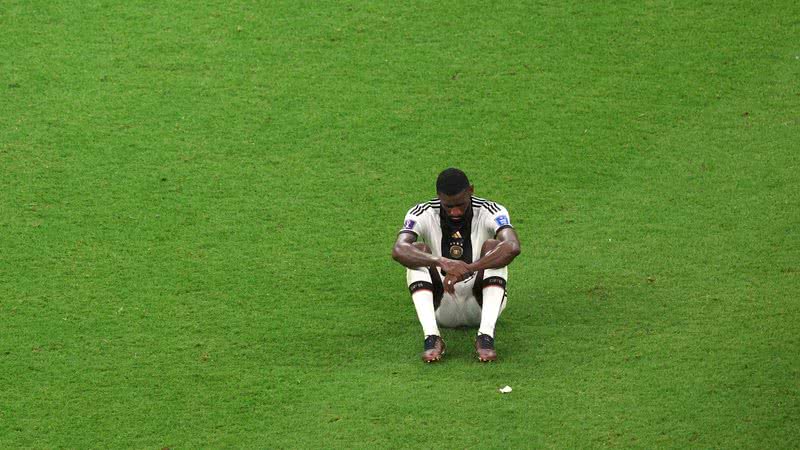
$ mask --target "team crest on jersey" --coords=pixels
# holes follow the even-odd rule
[[[416,223],[414,220],[408,219],[409,220],[405,220],[403,228],[403,230],[413,230]]]
[[[500,226],[510,225],[510,223],[509,218],[505,215],[501,215],[499,216],[498,216],[494,219],[496,223]]]

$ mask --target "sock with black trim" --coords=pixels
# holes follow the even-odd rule
[[[430,275],[427,268],[420,268],[418,269],[408,269],[407,278],[411,295],[419,321],[422,327],[425,336],[434,335],[440,336],[440,334],[436,320],[433,293],[433,286]]]
[[[500,314],[503,305],[502,304],[505,295],[507,268],[499,269],[488,269],[484,271],[483,287],[482,291],[483,297],[482,303],[481,318],[478,334],[485,334],[494,337],[495,326]]]

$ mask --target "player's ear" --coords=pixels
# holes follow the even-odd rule
[[[470,185],[468,189],[469,194],[472,195],[474,192],[474,185]]]

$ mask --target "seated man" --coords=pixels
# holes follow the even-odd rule
[[[497,356],[494,346],[495,323],[506,304],[507,265],[520,253],[520,244],[505,208],[493,202],[473,196],[474,188],[462,170],[450,168],[440,173],[436,182],[437,198],[417,205],[408,211],[392,252],[393,258],[407,268],[407,280],[412,299],[425,336],[422,358],[427,363],[439,361],[446,349],[437,327],[479,326],[475,346],[479,361],[495,361]]]

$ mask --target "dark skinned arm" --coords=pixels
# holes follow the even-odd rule
[[[469,270],[468,274],[474,272],[486,269],[491,269],[504,267],[511,263],[521,251],[519,240],[513,228],[504,228],[498,232],[496,237],[500,242],[494,249],[486,253],[483,257],[467,266]],[[444,281],[445,290],[452,293],[455,284],[468,276],[459,277],[448,273]]]
[[[466,278],[471,271],[465,262],[458,260],[454,260],[442,257],[438,257],[424,251],[413,245],[417,238],[413,233],[400,233],[398,236],[392,251],[392,258],[404,266],[412,269],[420,267],[440,267],[449,274],[452,273],[460,278]]]
[[[509,227],[503,229],[498,232],[496,237],[500,242],[495,248],[476,261],[467,265],[471,272],[475,272],[486,269],[492,269],[504,267],[511,263],[521,252],[521,245],[514,229]]]

